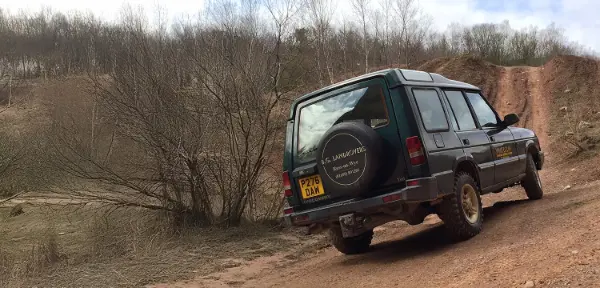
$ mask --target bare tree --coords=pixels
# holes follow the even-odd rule
[[[447,32],[450,43],[451,54],[455,55],[459,54],[466,49],[463,48],[465,47],[462,43],[463,33],[463,27],[459,26],[461,25],[457,23],[453,23],[448,27]]]
[[[272,177],[264,177],[282,143],[277,135],[282,129],[283,110],[280,102],[293,87],[286,64],[295,59],[285,49],[283,41],[298,7],[291,2],[267,5],[276,32],[263,34],[261,23],[252,20],[253,10],[232,8],[227,2],[214,3],[213,13],[229,11],[231,17],[220,23],[216,17],[211,27],[180,28],[177,39],[150,35],[144,31],[144,25],[129,14],[124,24],[125,34],[110,40],[125,43],[117,52],[119,59],[114,73],[110,73],[109,77],[93,76],[94,93],[100,103],[99,112],[111,120],[114,131],[96,139],[93,151],[84,144],[85,138],[74,135],[68,125],[59,125],[64,133],[57,133],[56,145],[61,165],[73,175],[118,186],[122,189],[110,195],[95,196],[118,204],[168,210],[180,219],[189,219],[205,225],[238,225],[252,200],[262,197],[263,189],[273,191]],[[189,75],[195,81],[179,81],[178,74]],[[280,191],[275,191],[277,196],[273,203],[281,203]]]
[[[538,41],[537,34],[537,29],[533,29],[529,31],[515,32],[510,38],[510,54],[513,58],[512,61],[532,65],[537,60]]]
[[[367,24],[368,20],[367,18],[370,13],[369,7],[370,5],[370,0],[352,0],[352,4],[354,11],[358,17],[359,23],[362,29],[362,45],[364,56],[364,68],[366,74],[369,70],[369,44]]]
[[[401,49],[398,49],[398,59],[401,60],[401,55],[400,53],[404,52],[404,63],[409,64],[409,46],[411,45],[410,40],[410,35],[413,31],[414,23],[416,21],[419,11],[416,0],[395,0],[395,5],[392,7],[395,9],[397,16],[398,24],[400,24],[400,32],[399,36],[400,44]]]
[[[481,57],[492,60],[498,63],[504,59],[504,43],[507,37],[508,36],[500,31],[499,25],[493,24],[480,24],[472,26],[470,34],[472,37],[474,48]]]
[[[329,0],[306,0],[307,7],[312,30],[316,41],[316,59],[320,85],[323,86],[323,78],[321,74],[324,66],[330,84],[334,82],[333,68],[330,62],[332,52],[328,44],[330,40],[331,26],[332,17],[334,12],[333,3]]]
[[[393,31],[392,26],[393,24],[391,14],[392,9],[389,8],[393,7],[394,0],[381,0],[380,3],[381,14],[384,28],[382,34],[382,52],[384,60],[386,65],[390,65],[393,57],[391,53],[392,51],[392,43]]]

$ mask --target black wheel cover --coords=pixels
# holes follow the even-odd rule
[[[345,122],[336,125],[329,129],[319,144],[317,155],[317,165],[326,190],[329,194],[340,195],[356,195],[368,193],[370,188],[375,184],[378,172],[381,166],[382,144],[382,138],[370,127],[361,123],[355,122]]]

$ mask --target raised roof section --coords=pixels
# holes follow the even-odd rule
[[[359,82],[377,77],[383,77],[391,88],[403,85],[437,87],[476,90],[480,90],[480,88],[467,83],[449,79],[439,74],[416,70],[393,68],[395,69],[386,69],[373,72],[349,79],[320,89],[304,95],[296,99],[292,105],[292,108],[290,112],[290,119],[293,119],[295,112],[295,108],[297,104],[303,101],[334,90],[347,85],[351,85]]]

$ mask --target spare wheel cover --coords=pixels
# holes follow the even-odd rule
[[[370,127],[363,124],[349,122],[336,125],[325,136],[319,148],[318,159],[319,172],[322,176],[326,191],[336,194],[341,193],[345,193],[357,194],[367,192],[373,182],[376,173],[380,165],[381,141],[380,136]]]

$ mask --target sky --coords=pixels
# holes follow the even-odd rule
[[[600,17],[596,14],[600,9],[600,1],[596,0],[418,0],[423,11],[431,16],[433,28],[444,31],[448,25],[455,22],[467,25],[485,22],[499,23],[507,19],[511,26],[518,29],[532,26],[545,27],[553,22],[564,29],[568,38],[596,51],[600,51]],[[7,9],[14,14],[21,9],[32,12],[39,11],[42,6],[49,6],[56,11],[68,12],[74,10],[88,12],[92,12],[106,20],[113,21],[117,19],[121,8],[127,3],[137,6],[142,6],[147,13],[150,20],[155,18],[156,7],[160,7],[166,10],[169,19],[173,20],[182,16],[190,16],[195,17],[203,8],[206,0],[51,0],[0,0],[0,8]],[[352,15],[351,5],[348,0],[331,0],[337,2],[334,6],[338,15]]]

